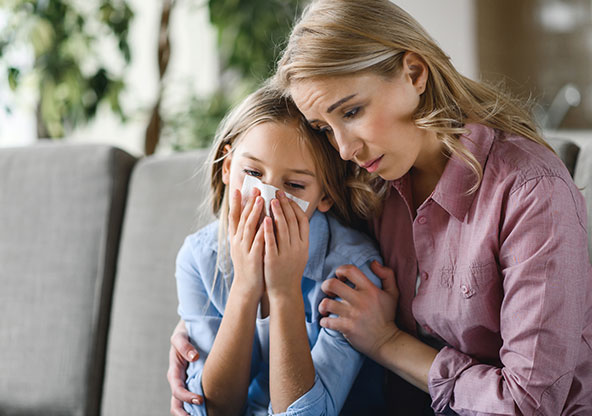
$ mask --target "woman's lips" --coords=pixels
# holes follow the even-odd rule
[[[364,168],[369,172],[371,173],[377,170],[381,160],[382,159],[384,155],[383,155],[378,158],[371,161],[361,166]]]

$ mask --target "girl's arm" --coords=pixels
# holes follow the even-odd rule
[[[262,228],[256,229],[263,205],[260,197],[250,198],[241,215],[240,191],[233,195],[229,217],[229,230],[234,277],[222,320],[211,351],[205,363],[202,378],[202,385],[208,414],[239,414],[243,408],[246,401],[250,379],[250,372],[255,324],[257,309],[263,290],[263,251],[264,241]]]
[[[270,315],[270,387],[271,405],[274,413],[283,412],[295,401],[313,387],[315,379],[315,371],[312,360],[305,323],[305,315],[301,287],[301,282],[308,256],[308,220],[302,211],[282,193],[278,191],[278,199],[272,200],[272,208],[275,220],[276,236],[274,234],[273,224],[270,217],[266,217],[264,222],[265,236],[265,253],[264,264],[266,289],[269,297]]]

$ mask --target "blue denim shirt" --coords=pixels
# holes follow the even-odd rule
[[[353,264],[360,268],[374,284],[380,285],[379,279],[368,267],[373,260],[381,260],[379,253],[371,239],[364,234],[342,225],[333,217],[316,211],[310,220],[309,257],[302,280],[302,291],[305,308],[306,327],[316,374],[313,387],[289,406],[284,415],[315,415],[359,414],[361,410],[377,409],[382,405],[382,372],[379,366],[367,358],[360,376],[363,380],[356,378],[366,358],[354,349],[339,332],[320,327],[319,303],[326,296],[321,290],[321,285],[324,280],[334,277],[336,268],[344,264]],[[201,383],[202,369],[222,320],[229,292],[220,273],[217,278],[216,287],[213,287],[218,247],[218,222],[214,222],[186,238],[177,258],[176,276],[179,301],[178,313],[185,322],[190,339],[200,354],[199,360],[189,365],[187,372],[187,385],[189,390],[203,395]],[[269,318],[257,318],[253,349],[248,397],[244,414],[274,414],[270,404],[269,387]],[[185,410],[192,415],[205,415],[207,407],[185,403]],[[359,391],[353,390],[347,398],[355,379]],[[343,408],[346,398],[349,409]]]

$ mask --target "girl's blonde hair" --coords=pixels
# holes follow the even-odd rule
[[[282,91],[267,83],[250,95],[239,105],[229,112],[218,127],[209,159],[211,161],[210,202],[213,213],[219,218],[217,270],[221,270],[226,278],[230,269],[227,241],[229,204],[227,188],[222,179],[222,169],[225,158],[229,156],[239,144],[243,136],[252,128],[262,123],[271,122],[283,124],[295,129],[302,144],[306,146],[313,158],[317,175],[322,191],[334,202],[329,212],[346,225],[358,224],[361,217],[366,217],[371,210],[361,203],[357,210],[353,209],[350,200],[373,202],[377,198],[374,192],[354,174],[353,166],[342,160],[324,136],[311,128],[290,98],[285,96]],[[226,151],[229,144],[231,151]]]
[[[313,0],[293,29],[286,47],[279,61],[275,80],[279,87],[287,91],[291,84],[300,80],[349,75],[366,72],[391,77],[400,71],[404,52],[414,52],[422,58],[429,70],[427,85],[415,114],[415,123],[419,128],[434,131],[443,144],[448,154],[456,155],[469,165],[476,176],[476,183],[468,192],[476,191],[482,179],[483,168],[473,155],[459,140],[460,135],[469,133],[465,127],[466,123],[480,123],[499,130],[520,135],[551,149],[539,134],[528,108],[508,95],[483,83],[474,81],[460,74],[454,67],[449,58],[414,18],[389,0]],[[380,189],[381,194],[386,193],[386,183]]]

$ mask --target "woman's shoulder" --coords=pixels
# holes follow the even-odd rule
[[[530,180],[547,177],[558,178],[568,183],[573,184],[571,176],[565,165],[556,154],[542,143],[538,143],[519,135],[496,131],[496,137],[493,143],[484,171],[484,175],[490,175],[494,174],[499,177],[511,180],[516,188]]]

